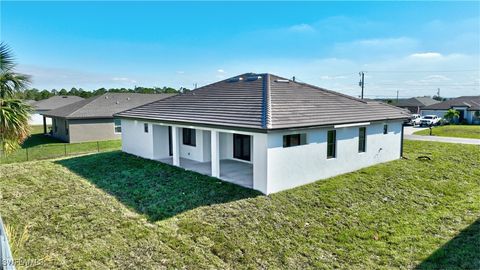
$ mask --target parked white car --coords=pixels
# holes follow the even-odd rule
[[[420,126],[430,126],[439,125],[441,120],[441,118],[435,115],[427,115],[420,118]]]
[[[413,126],[420,125],[420,121],[421,117],[419,114],[412,114],[412,115],[408,123],[408,124]]]

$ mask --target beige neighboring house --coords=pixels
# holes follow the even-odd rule
[[[33,107],[33,111],[30,116],[29,125],[51,125],[51,119],[41,115],[49,111],[83,100],[83,98],[76,96],[52,96],[50,98],[38,101],[30,100],[25,101],[25,103]],[[46,130],[43,131],[46,132]]]
[[[151,94],[129,93],[107,93],[102,95],[79,101],[41,114],[45,117],[52,118],[52,128],[49,135],[67,142],[78,142],[121,139],[121,123],[119,119],[114,120],[113,114],[149,103],[170,97],[175,94]]]

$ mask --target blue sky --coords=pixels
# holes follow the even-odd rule
[[[359,95],[359,70],[366,71],[366,97],[394,97],[398,89],[401,97],[435,94],[438,87],[444,96],[472,95],[480,93],[480,2],[474,2],[293,2],[82,2],[11,2],[1,1],[1,39],[12,47],[20,64],[18,70],[33,75],[33,87],[52,89],[78,87],[93,89],[101,87],[166,86],[192,88],[194,83],[202,85],[245,72],[269,72],[286,77],[296,76],[299,80],[352,95]]]

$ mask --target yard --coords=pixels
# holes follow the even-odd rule
[[[469,138],[476,139],[480,139],[480,125],[446,125],[444,126],[432,127],[432,136],[452,137]],[[413,134],[417,135],[429,135],[429,129],[423,129],[425,130],[418,131]]]
[[[32,126],[31,136],[22,144],[22,148],[7,157],[0,157],[0,164],[5,163],[20,162],[30,160],[35,160],[52,158],[83,153],[100,152],[110,150],[117,150],[121,148],[121,141],[119,140],[102,141],[98,142],[71,143],[67,143],[51,137],[43,135],[43,126]]]
[[[205,176],[152,161],[142,159],[116,151],[62,159],[0,165],[0,211],[10,231],[14,258],[37,263],[36,269],[73,268],[105,269],[178,268],[198,269],[271,268],[369,269],[402,268],[431,269],[480,269],[480,146],[405,141],[405,159],[375,166],[268,196]]]

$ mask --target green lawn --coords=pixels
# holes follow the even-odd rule
[[[121,148],[121,140],[115,140],[96,142],[74,143],[66,143],[60,140],[47,136],[43,135],[43,126],[32,126],[32,132],[30,137],[22,144],[22,148],[7,157],[0,157],[0,164],[5,163],[20,162],[33,160],[46,159],[70,155],[95,152],[100,151],[100,152],[105,151],[117,150]]]
[[[432,136],[454,137],[467,138],[480,139],[480,125],[446,125],[444,126],[432,127]],[[413,134],[417,135],[429,135],[429,128],[424,130],[418,131]]]
[[[40,259],[37,269],[159,269],[164,268],[211,269],[263,268],[303,269],[307,268],[328,269],[377,269],[406,268],[429,269],[480,269],[480,146],[405,141],[405,159],[379,165],[268,196],[202,175],[116,151],[64,159],[0,165],[0,211],[10,231],[15,259]],[[417,159],[418,156],[429,156],[431,160]]]

